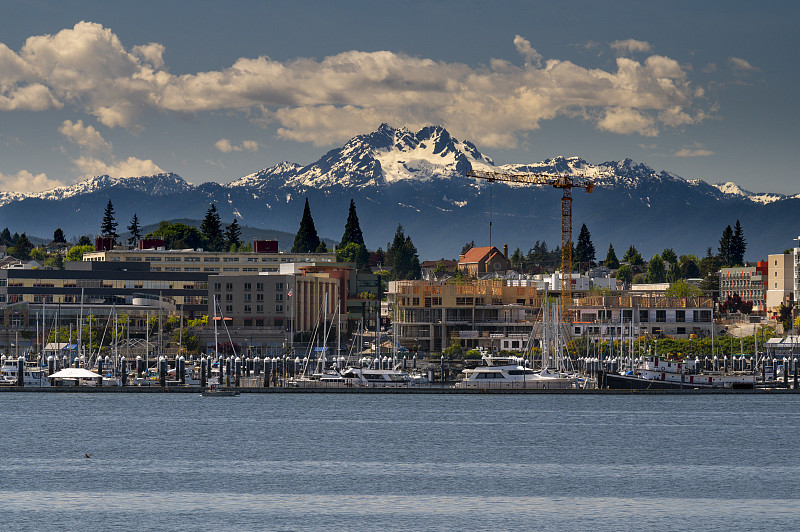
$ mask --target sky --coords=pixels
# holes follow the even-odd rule
[[[373,131],[382,123],[416,130],[427,125],[442,125],[459,140],[469,140],[498,163],[534,163],[555,156],[578,156],[594,164],[627,158],[689,178],[715,183],[732,181],[753,192],[799,194],[800,149],[797,54],[800,49],[800,2],[681,1],[424,1],[149,1],[125,2],[9,0],[0,7],[0,191],[37,192],[103,174],[122,177],[174,172],[195,185],[210,180],[225,183],[286,160],[306,165],[356,135]]]

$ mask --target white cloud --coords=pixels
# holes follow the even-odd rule
[[[741,58],[735,57],[729,57],[729,63],[734,70],[744,72],[758,71],[761,70],[752,65],[746,60]]]
[[[233,145],[227,138],[222,138],[213,145],[220,151],[224,153],[248,151],[251,152],[259,151],[260,145],[257,141],[251,140],[243,140],[240,145]]]
[[[264,57],[238,59],[228,69],[173,76],[164,65],[164,46],[156,43],[126,48],[111,30],[90,22],[81,22],[56,34],[30,37],[17,54],[0,44],[0,109],[43,110],[63,106],[89,114],[106,127],[137,128],[145,111],[188,113],[229,110],[261,114],[260,123],[277,124],[280,137],[322,145],[338,142],[385,122],[413,127],[436,123],[488,147],[512,147],[520,136],[539,128],[541,123],[563,115],[592,121],[600,130],[656,136],[660,128],[696,122],[707,116],[697,105],[697,89],[688,79],[687,70],[671,58],[653,55],[641,62],[620,56],[614,69],[606,70],[583,67],[571,62],[544,58],[521,35],[514,38],[516,49],[526,60],[523,68],[504,60],[493,60],[488,67],[474,67],[385,51],[366,52],[348,51],[320,59],[301,58],[283,62]],[[648,52],[650,44],[631,39],[611,44],[621,51]],[[237,146],[242,150],[256,150],[255,140]]]
[[[129,157],[125,160],[108,163],[100,159],[86,156],[82,156],[72,161],[85,177],[104,175],[118,178],[147,176],[165,172],[151,160],[144,160],[133,157]]]
[[[657,135],[657,131],[654,127],[654,120],[633,109],[627,108],[613,108],[607,110],[604,117],[598,123],[598,128],[604,130],[615,133],[623,134],[638,133],[644,136],[652,137]]]
[[[692,147],[686,147],[678,150],[673,154],[678,157],[701,157],[710,156],[714,155],[714,152],[705,148],[703,144],[695,141]]]
[[[631,53],[645,53],[650,52],[651,48],[650,44],[646,42],[633,39],[627,39],[625,40],[619,40],[612,42],[609,46],[614,49],[620,54]]]
[[[31,193],[49,190],[65,184],[57,180],[50,179],[44,173],[34,174],[26,170],[23,170],[15,174],[6,174],[0,173],[0,190],[23,193]]]
[[[112,148],[111,144],[105,141],[99,132],[92,125],[84,126],[82,119],[74,122],[65,119],[58,131],[67,138],[71,142],[88,151],[105,151],[110,153]]]
[[[538,68],[541,67],[542,55],[533,48],[531,46],[530,42],[519,35],[516,35],[514,39],[514,44],[518,51],[526,60],[526,66],[534,66]]]

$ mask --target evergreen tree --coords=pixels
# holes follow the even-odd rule
[[[574,251],[574,255],[578,263],[582,265],[595,261],[595,248],[592,242],[590,233],[585,223],[582,226],[578,237],[576,246]]]
[[[519,248],[516,248],[510,259],[513,268],[520,271],[524,270],[524,256]]]
[[[635,247],[631,245],[623,257],[623,261],[627,262],[631,265],[639,265],[643,264],[643,259],[641,255]]]
[[[343,247],[349,243],[353,243],[364,246],[364,241],[358,218],[354,201],[351,198],[348,216],[342,238],[339,244],[339,247]]]
[[[105,209],[101,225],[101,236],[114,238],[114,244],[119,235],[115,232],[118,225],[114,217],[114,209],[113,204],[110,199],[109,200]]]
[[[86,235],[82,235],[78,240],[77,244],[75,245],[82,246],[93,246],[93,245],[90,238]]]
[[[625,287],[629,286],[632,281],[633,277],[633,271],[629,265],[621,265],[617,271],[616,278],[624,283]]]
[[[670,263],[671,265],[678,262],[678,258],[676,254],[672,248],[667,248],[662,252],[661,257],[664,261]]]
[[[663,283],[666,279],[666,274],[664,262],[659,255],[655,254],[648,264],[646,279],[647,283],[653,284],[654,283]]]
[[[291,252],[296,253],[308,253],[315,252],[319,247],[321,243],[317,233],[311,213],[308,200],[306,197],[304,209],[299,228],[295,238]]]
[[[8,246],[12,245],[12,236],[8,227],[5,227],[0,234],[0,244]]]
[[[418,279],[421,273],[419,260],[416,248],[409,237],[404,234],[402,225],[398,225],[393,241],[389,245],[386,252],[387,265],[389,268],[393,279]]]
[[[225,232],[225,236],[226,246],[231,249],[236,249],[241,243],[241,229],[236,218],[234,218],[231,224],[227,226]]]
[[[719,261],[722,266],[732,266],[734,265],[732,253],[733,235],[733,230],[729,224],[723,231],[722,235],[719,242]]]
[[[139,223],[138,217],[135,212],[130,224],[127,228],[131,235],[128,239],[128,244],[132,246],[136,244],[142,238],[141,231],[141,227]]]
[[[611,269],[615,269],[619,268],[620,264],[613,247],[613,244],[609,244],[609,248],[605,259],[603,263],[606,267]]]
[[[53,237],[53,242],[58,243],[66,243],[66,240],[62,229],[61,228],[57,228],[54,232]]]
[[[666,281],[670,283],[674,283],[681,279],[681,270],[680,266],[677,261],[671,263],[669,269],[666,274]]]
[[[464,245],[460,253],[462,255],[466,254],[467,252],[475,246],[474,240],[472,240]]]
[[[686,256],[682,256],[682,259],[680,263],[681,278],[686,279],[692,279],[701,277],[701,272],[699,267],[695,258]]]
[[[744,257],[746,249],[746,241],[743,235],[743,231],[739,220],[737,219],[734,228],[730,244],[730,253],[732,265],[740,266],[744,266]]]
[[[221,224],[220,217],[215,204],[211,204],[210,208],[207,210],[206,215],[201,224],[201,231],[208,243],[209,250],[214,251],[222,251],[225,246]]]
[[[15,258],[22,260],[31,260],[31,252],[34,246],[29,240],[26,233],[22,233],[17,239],[13,247],[8,249],[8,253]]]

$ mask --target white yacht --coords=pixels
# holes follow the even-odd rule
[[[547,369],[535,370],[520,365],[517,361],[508,359],[502,360],[490,357],[482,357],[483,365],[473,368],[464,369],[465,378],[456,384],[456,388],[495,389],[570,389],[575,387],[578,380],[578,376],[556,372],[552,372]]]
[[[47,368],[36,365],[26,364],[23,371],[23,386],[28,387],[46,387],[51,385],[47,377]],[[18,382],[18,372],[17,361],[8,359],[0,368],[0,385],[7,386],[16,386]]]

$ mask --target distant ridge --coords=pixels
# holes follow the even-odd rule
[[[343,231],[350,199],[354,198],[366,243],[370,249],[385,248],[401,223],[424,259],[454,258],[467,241],[488,245],[488,219],[493,217],[493,245],[529,250],[537,240],[545,240],[552,248],[560,243],[560,195],[550,187],[525,187],[465,178],[468,169],[584,175],[595,182],[593,194],[575,194],[573,218],[576,231],[585,222],[600,255],[612,242],[619,254],[633,244],[647,258],[669,246],[679,253],[704,254],[709,245],[715,252],[724,226],[741,221],[748,244],[746,259],[757,260],[792,246],[800,229],[800,196],[748,192],[731,182],[713,185],[699,179],[688,179],[627,159],[594,164],[577,157],[554,157],[541,162],[497,165],[469,141],[456,139],[440,126],[428,126],[416,132],[383,124],[374,132],[357,136],[308,165],[285,162],[258,171],[226,184],[209,182],[193,186],[174,173],[119,179],[101,176],[38,194],[0,193],[0,227],[45,237],[61,226],[67,236],[97,232],[106,202],[111,198],[120,227],[126,226],[135,211],[142,223],[154,224],[161,220],[201,220],[211,202],[216,204],[224,223],[238,217],[243,226],[295,235],[307,196],[318,233],[334,239]],[[283,247],[286,237],[278,237]]]

